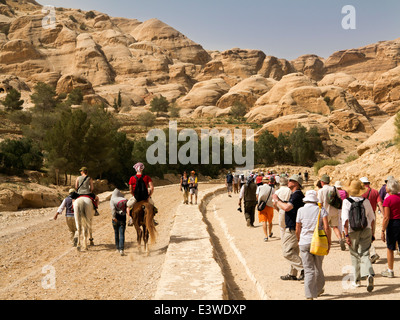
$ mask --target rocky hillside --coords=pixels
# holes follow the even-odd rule
[[[307,127],[317,126],[324,140],[326,156],[344,158],[355,151],[355,147],[363,143],[383,124],[400,109],[400,39],[381,42],[361,48],[336,52],[326,59],[313,55],[304,55],[292,61],[266,55],[263,51],[235,48],[221,52],[207,50],[170,26],[157,19],[142,22],[134,19],[111,17],[104,13],[94,11],[88,12],[72,9],[56,8],[56,23],[54,28],[43,28],[43,18],[49,13],[43,13],[41,5],[33,1],[15,1],[7,0],[0,3],[0,100],[12,86],[21,91],[25,110],[31,107],[30,95],[34,84],[44,82],[56,87],[58,93],[68,92],[79,86],[85,94],[84,100],[90,104],[102,102],[111,107],[120,92],[123,107],[118,116],[125,122],[127,132],[135,132],[135,120],[138,114],[148,110],[150,101],[156,96],[163,95],[180,108],[180,127],[189,126],[195,122],[197,126],[224,126],[231,107],[236,101],[246,105],[248,122],[257,123],[259,128],[258,135],[266,129],[276,134],[292,130],[299,122]],[[18,134],[18,129],[4,121],[0,128],[0,139],[11,133]],[[159,126],[166,125],[168,121],[159,118]]]

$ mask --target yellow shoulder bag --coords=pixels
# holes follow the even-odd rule
[[[328,239],[326,234],[324,230],[319,230],[321,212],[321,208],[320,207],[317,222],[311,242],[310,253],[319,256],[324,256],[328,254]]]

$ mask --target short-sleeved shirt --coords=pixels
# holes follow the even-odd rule
[[[319,212],[319,206],[316,204],[312,204],[308,203],[298,210],[296,221],[297,223],[301,223],[302,226],[301,231],[299,245],[305,245],[310,244],[313,236],[317,221]],[[323,217],[329,216],[327,212],[323,207],[321,213],[319,229],[321,230],[323,225],[322,221]]]
[[[329,216],[334,216],[339,214],[339,209],[336,208],[332,206],[328,203],[328,194],[331,190],[333,192],[335,188],[334,186],[325,185],[319,190],[318,191],[318,197],[319,201],[326,210],[327,211]],[[338,197],[340,197],[339,191],[336,187],[336,192]]]
[[[382,202],[382,200],[380,196],[378,191],[374,189],[370,188],[368,188],[368,189],[362,196],[362,197],[367,199],[370,201],[372,208],[374,212],[376,211],[377,203]]]
[[[389,207],[390,209],[390,215],[389,219],[392,220],[396,220],[400,219],[400,195],[398,194],[393,194],[395,195],[390,195],[385,199],[383,203],[383,207]]]
[[[296,228],[296,223],[297,213],[300,208],[304,206],[304,202],[303,201],[304,195],[302,191],[300,190],[295,190],[297,191],[293,192],[288,202],[292,204],[293,206],[292,210],[289,211],[285,213],[285,220],[286,228],[288,228],[291,230],[295,230]]]
[[[371,228],[372,223],[375,219],[375,214],[373,210],[369,200],[362,197],[349,197],[352,199],[357,202],[362,201],[364,198],[363,204],[365,209],[365,213],[367,218],[368,223],[367,228]],[[351,206],[351,202],[347,199],[346,198],[343,202],[342,211],[341,213],[343,228],[345,224],[349,219],[349,213]],[[353,231],[349,224],[349,232]]]
[[[129,181],[129,185],[133,186],[132,187],[132,193],[133,195],[136,185],[136,180],[135,176],[132,176]],[[147,189],[148,187],[150,182],[152,182],[152,180],[148,175],[144,175],[143,177],[143,181],[145,182]],[[143,175],[137,175],[138,179],[139,178]]]

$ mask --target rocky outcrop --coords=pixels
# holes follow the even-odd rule
[[[23,197],[19,194],[11,190],[7,189],[2,189],[0,192],[0,212],[3,211],[17,211],[20,206],[23,200]]]

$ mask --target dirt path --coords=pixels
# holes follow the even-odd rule
[[[263,241],[264,236],[261,224],[258,221],[258,214],[256,214],[255,227],[251,228],[246,226],[244,215],[237,211],[238,195],[229,198],[226,193],[213,199],[207,207],[206,219],[221,261],[230,293],[230,299],[250,299],[254,300],[265,299],[293,300],[304,299],[304,284],[299,281],[280,281],[280,276],[288,273],[289,265],[282,256],[281,249],[280,233],[278,223],[278,214],[274,214],[273,229],[274,237],[267,242]],[[323,266],[326,279],[325,292],[320,299],[326,300],[349,299],[371,300],[400,299],[400,284],[397,278],[391,279],[382,277],[380,273],[387,268],[386,251],[386,246],[379,238],[375,243],[376,249],[381,258],[373,267],[376,273],[375,282],[375,290],[369,294],[366,289],[366,281],[362,281],[359,288],[349,288],[347,280],[351,263],[349,250],[341,251],[336,236],[332,235],[333,244],[330,254],[324,259]],[[400,257],[395,254],[395,274],[400,274]],[[378,226],[376,230],[380,230],[382,218],[378,215]]]
[[[24,211],[13,213],[0,213],[0,299],[37,299],[41,300],[56,299],[66,300],[81,299],[110,299],[115,300],[126,299],[150,300],[154,295],[169,242],[169,234],[172,226],[175,209],[183,201],[177,185],[157,189],[154,195],[154,199],[159,209],[157,220],[159,222],[157,243],[152,246],[150,255],[146,257],[139,253],[136,243],[136,234],[133,227],[127,227],[126,234],[125,250],[126,256],[121,257],[117,252],[114,243],[114,232],[112,226],[108,200],[99,206],[100,216],[94,218],[93,226],[95,247],[90,247],[89,252],[79,252],[69,244],[69,235],[65,221],[65,215],[61,216],[55,221],[49,221],[54,215],[57,208]],[[210,188],[216,185],[203,184],[201,188]],[[56,283],[50,282],[53,274]]]

